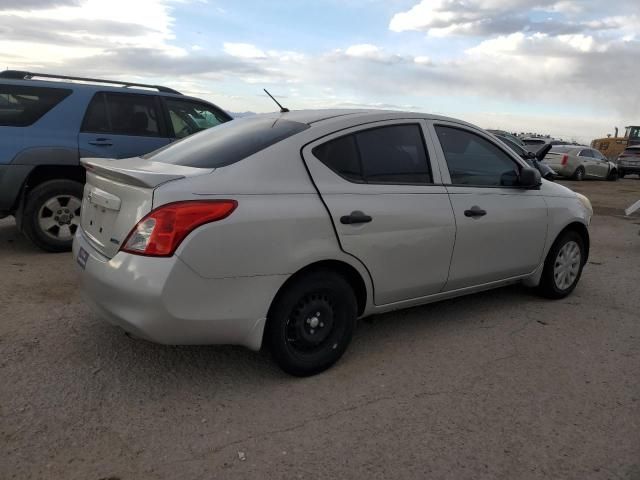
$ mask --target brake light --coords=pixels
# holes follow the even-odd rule
[[[562,158],[561,163],[563,166],[567,164],[569,156],[567,155],[569,154],[563,154]]]
[[[163,257],[172,256],[174,252],[187,235],[200,226],[226,218],[237,208],[237,200],[203,200],[201,201],[185,201],[172,203],[161,206],[152,211],[139,221],[126,238],[120,250],[132,254]]]

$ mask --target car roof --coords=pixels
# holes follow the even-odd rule
[[[100,91],[122,93],[136,93],[167,96],[179,98],[191,98],[178,93],[171,93],[159,91],[151,88],[143,88],[132,86],[128,87],[98,83],[91,83],[71,81],[25,79],[18,79],[0,78],[0,84],[21,85],[54,88],[68,88],[76,90]]]
[[[362,123],[398,119],[414,119],[437,120],[451,122],[475,128],[479,127],[461,120],[444,116],[418,112],[411,112],[388,110],[366,109],[319,109],[317,110],[295,110],[287,112],[278,112],[259,114],[255,115],[269,118],[294,121],[307,124],[312,126],[316,124],[326,125],[333,122],[342,121],[348,118],[355,123]]]

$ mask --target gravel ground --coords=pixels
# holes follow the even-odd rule
[[[0,223],[0,479],[199,479],[294,478],[611,479],[640,480],[640,218],[622,219],[621,210],[640,197],[640,180],[632,178],[617,182],[583,182],[576,186],[593,199],[597,212],[592,225],[592,253],[579,286],[570,298],[554,302],[540,299],[523,287],[515,286],[378,317],[361,323],[348,353],[334,369],[313,378],[297,379],[283,375],[264,355],[233,347],[166,347],[134,339],[98,319],[80,300],[70,254],[43,254],[19,235],[11,218]]]

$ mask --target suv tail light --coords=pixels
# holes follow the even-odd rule
[[[567,155],[569,154],[563,154],[562,158],[561,163],[563,166],[567,164],[569,156]]]
[[[236,200],[203,200],[201,201],[185,201],[172,203],[161,206],[152,211],[139,221],[129,234],[121,247],[121,251],[139,255],[165,257],[172,256],[177,248],[187,235],[199,226],[224,219],[232,213],[238,205]]]

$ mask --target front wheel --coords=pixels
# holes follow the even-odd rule
[[[345,352],[350,342],[355,328],[357,313],[357,303],[353,290],[347,281],[337,273],[327,270],[319,270],[305,274],[296,279],[281,292],[269,312],[265,334],[265,340],[277,364],[287,373],[297,376],[309,376],[325,370],[334,364]]]
[[[554,243],[547,256],[539,288],[540,293],[547,298],[558,299],[568,296],[575,288],[580,278],[586,258],[586,251],[583,238],[576,231],[567,231],[560,236]]]
[[[607,180],[612,181],[617,181],[619,177],[618,171],[614,169],[609,174],[607,178]]]
[[[81,201],[83,194],[83,185],[78,182],[64,179],[47,181],[37,186],[30,191],[27,197],[22,219],[22,231],[33,243],[45,251],[54,252],[67,251],[71,249],[74,235],[79,227],[80,217]]]

